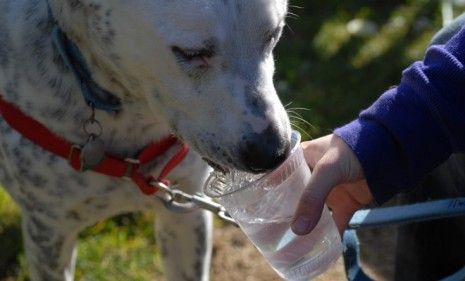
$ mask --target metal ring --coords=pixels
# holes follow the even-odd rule
[[[198,209],[199,207],[192,201],[180,202],[176,201],[174,196],[170,193],[162,193],[166,196],[162,196],[161,194],[157,194],[156,196],[168,210],[169,210],[176,213],[188,213]]]
[[[99,121],[96,120],[91,118],[91,119],[86,120],[83,125],[83,129],[86,134],[89,135],[93,135],[97,137],[101,136],[103,132],[103,128]]]
[[[195,210],[199,209],[197,205],[193,202],[180,203],[180,202],[175,201],[171,201],[169,202],[164,202],[165,207],[170,210],[177,213],[189,213]]]
[[[171,195],[169,196],[173,196],[173,190],[166,184],[162,182],[157,180],[154,180],[149,182],[150,185],[155,187],[169,194]]]
[[[176,189],[173,189],[172,192],[172,196],[174,201],[178,203],[184,204],[185,203],[193,202],[193,196]]]
[[[217,213],[218,217],[224,221],[225,221],[235,226],[235,227],[239,227],[238,223],[228,214],[224,208],[218,212]]]

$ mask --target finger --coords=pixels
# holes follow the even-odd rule
[[[301,144],[307,164],[309,165],[311,169],[313,169],[318,161],[322,158],[328,149],[331,143],[332,135],[328,135],[328,136],[323,137],[310,141],[304,142]]]
[[[339,208],[337,208],[331,210],[333,219],[340,234],[342,238],[342,236],[348,225],[355,211],[350,212],[346,212],[346,211]]]
[[[291,225],[293,232],[298,235],[306,235],[315,227],[320,218],[325,200],[332,187],[338,184],[340,180],[340,177],[337,172],[338,171],[333,161],[326,161],[322,159],[315,168],[309,184],[302,194]]]
[[[363,206],[363,205],[358,202],[349,194],[349,190],[348,185],[341,185],[334,188],[330,193],[327,198],[326,203],[332,211],[332,215],[336,225],[341,235],[346,228],[349,222],[355,212]]]

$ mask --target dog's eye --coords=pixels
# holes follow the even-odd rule
[[[172,51],[178,59],[180,59],[184,61],[191,62],[196,60],[200,60],[202,61],[206,59],[211,58],[213,55],[213,51],[210,49],[205,48],[199,49],[183,49],[179,47],[173,45],[172,50]]]
[[[267,33],[265,39],[264,47],[265,49],[269,48],[273,48],[276,44],[281,35],[283,29],[282,26],[280,26],[274,30]]]

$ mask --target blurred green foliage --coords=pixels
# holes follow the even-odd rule
[[[335,128],[356,117],[361,109],[366,107],[388,88],[399,83],[402,70],[418,59],[422,58],[432,36],[441,27],[442,21],[439,1],[416,0],[404,1],[397,0],[383,1],[376,0],[366,1],[339,1],[335,0],[315,1],[291,0],[290,15],[287,20],[288,27],[275,53],[277,65],[276,84],[280,96],[285,104],[292,103],[287,108],[298,108],[291,111],[291,117],[297,111],[311,126],[294,118],[293,122],[307,132],[312,138],[329,133]],[[359,32],[353,32],[358,23]]]
[[[416,60],[421,58],[432,36],[441,27],[440,3],[436,1],[418,0],[394,0],[340,1],[336,0],[316,1],[291,0],[291,13],[287,20],[288,27],[275,53],[277,67],[276,86],[280,96],[287,107],[294,124],[313,137],[328,133],[336,127],[356,117],[358,112],[377,98],[383,91],[399,82],[402,70]],[[153,233],[153,216],[149,214],[137,214],[129,216],[123,216],[97,224],[82,233],[78,245],[79,249],[76,276],[76,280],[149,280],[162,270]],[[4,191],[0,190],[0,238],[2,242],[0,254],[0,280],[28,280],[27,268],[21,244],[19,212]]]

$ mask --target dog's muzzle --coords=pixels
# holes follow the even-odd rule
[[[245,141],[241,147],[241,160],[246,169],[255,173],[261,173],[272,170],[280,165],[288,156],[290,152],[290,141],[285,132],[272,125],[270,125],[266,130],[259,134],[254,133],[245,136]]]

